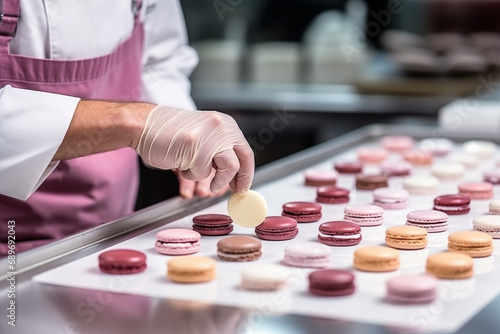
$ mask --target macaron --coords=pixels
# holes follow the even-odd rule
[[[473,219],[473,229],[476,231],[484,232],[488,234],[492,237],[496,239],[500,238],[500,215],[483,215]]]
[[[115,249],[101,252],[98,258],[99,268],[103,273],[112,274],[117,274],[122,275],[139,273],[145,270],[147,266],[146,261],[146,255],[142,252],[131,249]]]
[[[308,169],[304,172],[305,180],[305,186],[312,186],[316,187],[328,185],[335,185],[337,181],[338,175],[337,171],[331,170]]]
[[[201,249],[201,234],[193,230],[180,228],[176,228],[174,229],[168,229],[160,231],[156,234],[155,250],[159,253],[167,255],[184,255],[196,253]]]
[[[363,163],[376,164],[377,164],[387,159],[388,155],[388,151],[382,148],[376,147],[362,147],[357,150],[357,152],[358,160]]]
[[[462,279],[472,277],[473,273],[473,261],[472,257],[466,254],[455,252],[441,252],[430,255],[427,259],[426,264],[426,272],[438,278],[445,279]]]
[[[218,241],[217,246],[217,255],[219,259],[225,261],[234,262],[255,261],[261,257],[261,242],[257,238],[249,236],[241,235],[226,237]]]
[[[410,150],[414,147],[415,143],[414,139],[411,137],[403,135],[398,135],[396,136],[385,136],[381,138],[380,143],[386,150],[394,152],[404,152]]]
[[[229,198],[227,205],[228,213],[234,223],[242,227],[253,228],[263,222],[267,215],[267,203],[264,197],[259,193],[253,190],[248,190],[246,194],[242,195],[235,193]]]
[[[418,142],[417,146],[420,150],[428,152],[437,157],[442,157],[448,155],[454,148],[454,142],[446,138],[427,138]]]
[[[448,238],[448,250],[451,252],[458,252],[467,254],[474,258],[479,257],[483,257],[490,256],[493,252],[493,238],[486,233],[477,231],[456,231],[458,232],[451,233]]]
[[[385,188],[379,188],[374,190],[373,195],[374,199],[373,204],[381,207],[384,209],[402,209],[407,207],[409,203],[409,199],[410,195],[408,191],[404,189],[402,189],[383,187]]]
[[[427,236],[427,230],[416,226],[401,225],[399,226],[393,226],[386,230],[385,242],[389,246],[397,249],[410,250],[418,249],[422,249],[426,247],[428,243]]]
[[[458,185],[458,190],[460,194],[465,195],[473,199],[488,199],[493,197],[493,185],[488,182],[463,182]]]
[[[411,194],[421,195],[432,194],[436,193],[438,189],[439,184],[439,180],[435,177],[431,176],[415,176],[407,178],[403,181],[403,188],[407,190]]]
[[[314,295],[335,297],[333,296],[343,296],[352,294],[355,290],[354,280],[355,278],[354,274],[347,270],[333,269],[324,269],[322,270],[317,270],[310,273],[308,277],[309,283],[309,292]]]
[[[489,215],[500,215],[500,199],[494,199],[489,202]]]
[[[387,187],[388,185],[388,177],[384,175],[382,175],[360,174],[356,176],[356,189],[361,190],[373,190],[378,188]]]
[[[404,304],[414,304],[429,303],[434,301],[438,295],[437,291],[438,285],[437,279],[433,276],[425,274],[403,274],[405,275],[400,275],[389,278],[386,283],[386,300],[390,302]]]
[[[318,229],[319,230],[318,237],[318,241],[324,244],[332,246],[351,246],[356,245],[360,243],[362,239],[361,231],[361,227],[357,224],[352,222],[344,221],[330,221],[321,224]]]
[[[320,220],[322,216],[322,209],[321,205],[316,203],[310,202],[304,202],[299,201],[295,202],[288,202],[282,205],[282,216],[289,217],[295,219],[298,223],[302,223],[315,222]]]
[[[443,181],[455,181],[460,179],[463,177],[466,170],[462,164],[458,163],[446,162],[448,163],[442,163],[436,164],[432,166],[431,171],[432,175]]]
[[[479,164],[479,158],[476,156],[471,154],[459,153],[454,153],[456,154],[452,154],[447,157],[447,161],[452,162],[454,162],[462,164],[467,169],[472,169],[476,168]]]
[[[216,261],[210,257],[202,256],[182,256],[171,259],[167,263],[167,277],[174,282],[185,283],[197,283],[209,281],[215,278],[216,274]]]
[[[448,228],[448,215],[442,211],[434,210],[418,210],[407,213],[407,218],[406,225],[418,227],[426,229],[428,233],[434,233],[446,231]]]
[[[350,200],[349,196],[350,192],[348,189],[334,186],[323,186],[318,188],[317,187],[316,196],[316,202],[320,203],[331,204],[335,204],[346,203]]]
[[[479,158],[489,158],[495,155],[497,150],[496,144],[492,142],[480,140],[471,140],[463,143],[462,148],[463,152],[477,156]]]
[[[377,226],[382,224],[384,219],[384,210],[382,207],[375,205],[351,205],[344,208],[344,220],[347,221],[356,223],[362,226]]]
[[[399,260],[399,255],[398,251],[392,248],[384,246],[367,246],[356,249],[354,253],[354,259],[353,264],[355,268],[362,271],[377,272],[382,272],[393,271],[399,268],[400,261]]]
[[[405,160],[416,166],[427,166],[432,164],[433,160],[433,155],[430,153],[425,151],[419,150],[410,150],[412,151],[408,151],[404,152],[403,157]]]
[[[334,163],[334,168],[338,173],[345,174],[357,174],[362,173],[363,167],[363,163],[362,163],[358,161],[339,161]]]
[[[296,267],[313,268],[325,268],[329,266],[331,261],[330,258],[330,253],[329,249],[325,246],[317,242],[300,242],[302,243],[297,243],[286,246],[284,252],[284,263],[288,265]]]
[[[275,241],[288,240],[295,238],[298,234],[297,221],[293,218],[282,216],[267,216],[263,223],[259,225],[255,228],[255,232],[258,238],[265,240]]]
[[[433,210],[441,211],[449,215],[461,215],[466,214],[470,212],[470,204],[471,200],[468,196],[457,194],[450,194],[448,195],[442,195],[435,198],[433,202],[434,203]]]
[[[407,176],[411,174],[412,170],[412,166],[409,162],[405,161],[396,161],[398,162],[391,161],[387,161],[381,164],[381,174],[390,177],[398,177]]]
[[[245,289],[257,291],[272,291],[281,289],[286,285],[290,275],[290,270],[279,265],[267,264],[257,264],[259,265],[246,266],[241,272],[241,287]]]
[[[215,236],[226,235],[233,231],[233,222],[230,216],[222,214],[204,214],[193,217],[193,230],[203,235],[208,236]]]
[[[494,168],[496,169],[491,169],[483,172],[483,180],[486,182],[488,182],[494,185],[496,185],[500,184],[500,168]]]

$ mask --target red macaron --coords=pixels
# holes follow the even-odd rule
[[[289,240],[294,238],[298,235],[297,221],[293,218],[282,216],[268,216],[263,222],[255,228],[255,233],[260,239],[274,241]]]
[[[316,202],[330,204],[346,203],[349,202],[349,195],[350,191],[347,189],[334,186],[323,186],[318,188],[317,189],[317,193]]]
[[[282,207],[282,216],[293,218],[299,223],[315,222],[321,219],[322,215],[322,208],[320,204],[309,202],[291,202],[285,203]]]
[[[346,270],[332,269],[326,269],[322,270],[317,270],[308,275],[309,283],[309,291],[313,294],[323,296],[340,296],[352,294],[355,290],[354,279],[354,274]]]
[[[321,224],[318,229],[319,230],[318,239],[321,243],[332,246],[351,246],[356,245],[360,243],[362,239],[361,233],[361,229],[360,225],[353,222],[341,221],[329,221]]]
[[[142,252],[130,249],[116,249],[102,252],[98,258],[99,263],[99,267],[102,272],[109,274],[132,274],[141,272],[145,270],[147,266],[146,261],[146,255]]]
[[[222,214],[204,214],[193,217],[193,230],[203,235],[208,236],[215,236],[226,235],[233,231],[233,221],[230,216]]]
[[[470,212],[470,205],[471,199],[469,196],[457,194],[452,194],[446,195],[439,196],[434,199],[434,203],[433,210],[436,210],[444,212],[449,215],[459,215],[466,214]]]

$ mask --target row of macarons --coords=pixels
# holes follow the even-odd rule
[[[432,272],[443,272],[442,264],[450,263],[449,254],[443,253],[429,258],[427,268],[432,273],[420,274],[405,274],[393,276],[386,280],[387,291],[386,300],[390,302],[403,303],[426,303],[434,301],[438,295],[438,279]],[[275,264],[258,264],[245,266],[240,272],[240,287],[253,291],[273,291],[286,288],[291,281],[292,271],[287,267]],[[355,292],[355,274],[353,270],[339,269],[321,269],[315,268],[308,274],[308,290],[313,295],[336,297],[350,295]],[[170,260],[167,264],[167,278],[173,282],[180,283],[201,283],[213,280],[216,276],[216,262],[213,258],[205,256],[181,256]],[[99,255],[99,266],[102,271],[109,274],[131,274],[143,272],[147,267],[145,254],[139,251],[131,249],[115,249],[104,252]],[[358,262],[361,267],[365,260],[363,254],[367,254],[385,252],[382,248],[371,248],[358,253]],[[464,266],[463,272],[458,268],[454,271],[446,272],[448,276],[458,275],[460,270],[460,278],[471,271]],[[452,258],[454,264],[464,260],[458,258]],[[391,265],[395,262],[390,260]]]
[[[416,143],[413,138],[405,135],[383,136],[379,142],[379,146],[362,146],[357,151],[358,158],[361,162],[372,163],[379,163],[389,158],[390,153],[397,153],[402,155],[406,160],[418,165],[429,165],[432,161],[433,157],[442,157],[447,156],[454,150],[455,146],[454,142],[446,138],[428,138]],[[493,158],[497,152],[497,145],[493,142],[481,140],[472,140],[463,143],[461,146],[461,154],[471,157],[475,157],[481,159]],[[473,159],[465,159],[469,162]]]
[[[426,258],[426,274],[398,275],[387,279],[387,300],[404,303],[420,303],[433,301],[437,295],[437,279],[460,279],[472,277],[474,264],[471,256],[460,252],[449,251],[432,254]],[[309,283],[309,290],[312,294],[326,296],[345,296],[355,292],[355,277],[354,270],[328,268],[330,263],[328,249],[319,243],[305,242],[298,244],[290,245],[285,248],[284,264],[289,266],[313,269],[308,277]],[[213,257],[190,255],[172,258],[167,263],[167,276],[170,281],[178,283],[200,283],[213,280],[216,276],[216,262]],[[280,289],[287,285],[291,272],[286,266],[270,264],[257,264],[243,267],[240,287],[251,290],[268,291]],[[354,253],[353,268],[358,271],[371,272],[388,272],[397,270],[400,263],[398,250],[383,246],[366,246],[357,249]],[[101,271],[111,274],[130,274],[142,272],[146,269],[146,254],[132,249],[116,249],[101,253],[98,258]],[[255,260],[261,257],[257,239],[249,236],[234,236],[227,238],[219,248],[218,254],[219,258],[224,257],[226,261],[246,261]],[[242,257],[242,253],[232,253],[235,245],[247,244],[252,249],[251,256]],[[248,240],[235,240],[243,238]]]

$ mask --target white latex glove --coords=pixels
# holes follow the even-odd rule
[[[150,111],[136,149],[146,164],[161,169],[179,169],[181,177],[194,181],[200,181],[208,177],[213,167],[216,171],[209,188],[213,193],[217,193],[228,183],[233,191],[243,194],[250,188],[254,172],[254,159],[252,150],[233,118],[225,114],[213,111],[190,111],[163,106],[158,106]]]
[[[182,178],[177,170],[174,172],[177,174],[179,183],[179,193],[183,198],[191,199],[195,195],[201,198],[221,196],[225,194],[230,189],[229,185],[225,185],[219,192],[215,193],[211,192],[210,188],[210,184],[215,174],[215,169],[212,167],[212,171],[209,177],[200,181],[193,181]]]

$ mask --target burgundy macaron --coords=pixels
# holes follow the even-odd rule
[[[98,258],[99,263],[99,267],[102,272],[110,274],[132,274],[141,272],[145,270],[147,266],[146,261],[146,255],[142,252],[130,249],[116,249],[102,252]]]
[[[221,214],[203,214],[193,217],[193,230],[196,231],[202,235],[209,236],[215,236],[226,235],[233,231],[233,222],[230,216]]]
[[[433,210],[443,211],[449,215],[459,215],[466,214],[470,212],[470,206],[471,198],[465,195],[455,194],[445,195],[439,196],[434,199],[434,205]]]
[[[352,294],[355,290],[354,279],[354,274],[346,270],[330,269],[316,270],[309,275],[309,290],[312,294],[324,296],[340,296]]]
[[[331,221],[320,224],[319,229],[318,239],[321,243],[333,246],[349,246],[356,245],[360,243],[362,239],[361,233],[361,229],[360,225],[352,222],[342,221]]]
[[[320,204],[309,202],[291,202],[285,203],[282,207],[282,216],[293,218],[299,223],[315,222],[319,220],[322,216],[322,208]]]
[[[323,203],[332,204],[345,203],[349,202],[349,195],[350,191],[347,189],[334,186],[324,186],[317,188],[317,193],[316,202]]]
[[[337,172],[345,174],[356,174],[361,173],[363,169],[363,165],[361,162],[355,161],[339,161],[334,164],[334,167]]]
[[[298,234],[297,221],[293,218],[282,216],[268,216],[263,222],[255,228],[255,233],[260,239],[274,241],[287,240],[295,238]]]

